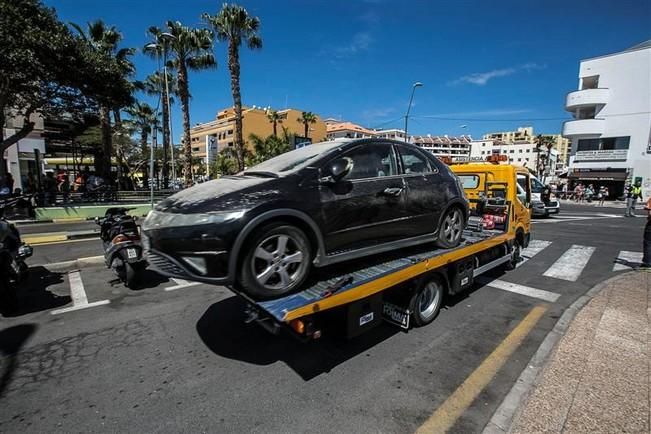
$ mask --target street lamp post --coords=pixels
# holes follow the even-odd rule
[[[171,109],[167,67],[167,43],[162,43],[163,55],[164,81],[168,112],[168,122],[170,133],[170,149],[171,157],[172,179],[174,184],[176,177],[175,163],[172,125]],[[164,32],[159,35],[158,39],[165,41],[176,40],[177,37],[168,32]]]
[[[156,125],[154,123],[152,130],[152,142],[150,148],[150,172],[149,176],[150,188],[150,195],[151,207],[153,210],[154,204],[154,149],[157,144],[157,135],[158,133]],[[159,44],[155,43],[149,43],[146,47],[150,49],[155,49],[157,56],[158,70],[160,73],[160,57]],[[161,95],[159,94],[155,115],[158,119],[158,112],[161,102]]]
[[[416,87],[421,87],[424,85],[420,82],[415,82],[412,87],[412,90],[407,111],[405,115],[405,142],[408,142],[408,119],[412,104],[415,91]]]

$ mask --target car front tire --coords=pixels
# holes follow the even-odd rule
[[[244,259],[241,265],[239,281],[246,293],[257,299],[270,299],[280,297],[293,291],[301,286],[309,274],[311,262],[311,249],[309,239],[302,230],[294,226],[284,223],[276,222],[265,226],[255,231],[247,245]]]

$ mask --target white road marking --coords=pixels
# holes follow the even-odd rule
[[[613,271],[619,271],[623,270],[630,269],[634,266],[638,265],[642,262],[643,254],[642,252],[620,251],[618,256],[613,267]]]
[[[484,276],[480,276],[474,280],[488,286],[498,289],[523,295],[554,303],[560,296],[560,294],[535,288],[509,282],[497,279],[493,280]]]
[[[88,302],[88,300],[81,277],[81,273],[78,271],[73,271],[68,274],[68,278],[70,287],[70,295],[72,300],[73,306],[50,311],[53,315],[84,309],[97,306],[109,304],[110,300],[103,300],[91,303]]]
[[[519,267],[539,253],[551,244],[553,242],[541,240],[531,240],[528,247],[522,250],[521,253],[522,260],[515,267]]]
[[[170,280],[173,280],[177,285],[172,286],[168,287],[165,288],[165,291],[171,291],[183,288],[188,287],[199,285],[202,283],[200,282],[192,282],[182,279],[173,278]]]
[[[581,274],[595,250],[595,247],[577,245],[573,245],[555,262],[542,274],[545,276],[568,281],[576,281]]]
[[[553,215],[548,218],[543,220],[539,219],[532,220],[532,223],[555,223],[571,221],[593,220],[598,219],[623,218],[623,215],[613,214],[599,213],[597,214],[563,214]]]

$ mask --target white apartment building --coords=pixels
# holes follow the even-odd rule
[[[535,143],[523,143],[511,144],[493,139],[484,139],[480,140],[472,140],[471,145],[470,160],[483,160],[492,155],[507,155],[507,163],[525,167],[535,172],[537,159],[542,158],[548,154],[546,150],[541,151],[540,157],[537,155]],[[555,149],[551,149],[550,153],[551,165],[547,165],[547,171],[546,175],[554,175],[559,161],[559,152]]]
[[[385,138],[400,141],[405,141],[405,130],[401,129],[374,129],[374,137],[381,138]]]
[[[570,180],[606,185],[616,195],[621,195],[626,180],[642,183],[643,198],[651,197],[651,39],[624,51],[580,61],[578,90],[566,94],[565,109],[573,114],[573,119],[563,123],[563,136],[571,139],[570,174]]]
[[[410,141],[423,149],[428,151],[437,156],[457,158],[469,158],[471,151],[471,144],[472,138],[469,136],[464,136],[454,137],[446,135],[442,136],[433,136],[429,134],[425,136],[411,136]]]

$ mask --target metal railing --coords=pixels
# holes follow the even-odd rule
[[[66,206],[121,203],[149,203],[151,200],[151,192],[147,190],[127,191],[119,190],[108,188],[103,188],[92,191],[78,192],[41,192],[34,195],[37,207],[49,207]],[[154,190],[154,202],[161,200],[176,192],[174,190]]]

